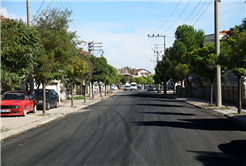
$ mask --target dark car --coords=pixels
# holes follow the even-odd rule
[[[148,86],[148,91],[153,91],[154,90],[152,86]]]
[[[143,87],[139,86],[138,85],[137,90],[141,90],[142,88]]]
[[[59,95],[54,91],[56,90],[50,89],[46,89],[46,109],[48,110],[53,107],[58,108],[59,100]],[[37,100],[37,107],[38,109],[42,109],[43,107],[43,89],[36,89],[35,92],[35,96]]]

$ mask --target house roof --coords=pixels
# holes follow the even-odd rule
[[[151,74],[152,73],[145,69],[140,68],[142,69],[136,69],[134,70],[134,74],[135,74],[143,70],[144,70]]]
[[[87,55],[90,53],[87,52],[82,50],[80,51],[79,52],[79,53]]]
[[[224,31],[220,31],[219,33],[224,34],[228,33],[230,31],[226,30],[222,30]]]
[[[7,19],[9,19],[3,16],[1,16],[2,21],[5,21]]]

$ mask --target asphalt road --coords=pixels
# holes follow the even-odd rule
[[[27,166],[44,165],[60,166],[75,165],[164,165],[224,165],[246,165],[246,129],[237,125],[220,115],[216,115],[210,111],[200,109],[180,101],[166,97],[160,96],[153,92],[141,91],[135,92],[120,92],[113,96],[94,105],[88,107],[86,112],[79,112],[67,115],[63,118],[29,131],[16,137],[10,138],[1,143],[1,159],[2,165],[23,165]]]

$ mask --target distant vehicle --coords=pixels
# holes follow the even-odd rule
[[[137,83],[136,82],[132,82],[130,88],[131,92],[133,90],[137,90]]]
[[[116,85],[112,85],[112,90],[115,90],[113,91],[117,90],[118,90],[118,89]]]
[[[125,85],[124,90],[124,91],[128,91],[129,90],[130,92],[130,85]]]
[[[141,86],[137,86],[137,90],[141,90],[143,88]]]
[[[168,89],[174,90],[174,83],[172,82],[168,82],[167,86],[167,90]]]
[[[59,95],[52,89],[46,89],[46,109],[48,110],[52,107],[58,108],[59,102]],[[38,109],[42,109],[43,107],[43,89],[36,89],[35,92],[35,96],[37,100],[37,107]]]
[[[148,86],[146,86],[145,85],[144,90],[148,90]]]
[[[28,91],[8,91],[4,93],[1,98],[1,108],[0,113],[1,111],[1,116],[20,116],[18,115],[25,116],[28,112],[32,112],[35,113],[37,108],[37,101],[35,97]]]
[[[153,91],[154,90],[152,86],[148,86],[148,90],[147,88],[148,91]]]

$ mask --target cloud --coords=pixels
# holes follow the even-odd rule
[[[107,22],[101,22],[93,23],[89,23],[83,26],[87,34],[91,34],[90,37],[97,42],[103,42],[103,49],[105,54],[104,55],[108,62],[110,64],[116,68],[121,68],[127,66],[134,68],[144,68],[154,73],[154,63],[150,60],[156,60],[156,56],[151,48],[149,41],[150,40],[147,35],[149,32],[153,31],[152,27],[145,26],[141,25],[131,25],[132,31],[122,31],[121,33],[111,30],[116,28],[123,28],[128,26],[127,24]],[[84,49],[87,50],[87,48]]]
[[[27,16],[25,14],[21,17],[16,15],[16,14],[9,13],[6,8],[2,7],[2,9],[0,9],[1,14],[5,17],[7,18],[14,19],[22,19],[25,23],[27,20]]]

